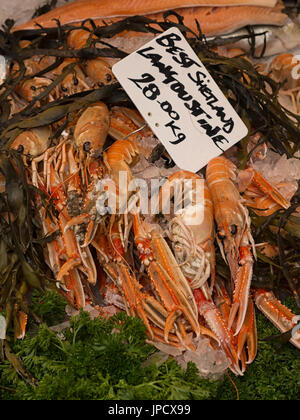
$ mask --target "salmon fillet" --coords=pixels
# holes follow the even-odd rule
[[[163,1],[155,0],[121,0],[117,1],[107,0],[79,0],[53,10],[28,22],[28,23],[15,27],[14,30],[33,29],[37,28],[36,23],[45,27],[52,27],[56,25],[55,19],[59,19],[62,24],[79,22],[89,18],[94,19],[109,17],[122,17],[138,15],[146,15],[181,8],[189,8],[197,6],[205,7],[210,6],[214,7],[219,6],[246,6],[273,7],[277,4],[277,0],[167,0]]]
[[[215,8],[211,7],[203,8],[189,8],[184,11],[184,24],[193,31],[197,32],[197,28],[196,19],[199,23],[202,31],[206,36],[224,35],[235,31],[248,25],[267,25],[282,26],[288,21],[288,16],[279,9],[277,8],[269,8],[250,6],[243,7],[227,7]],[[163,13],[150,16],[156,19],[163,18]],[[171,16],[167,19],[177,21],[175,17]],[[181,15],[181,10],[176,11]]]

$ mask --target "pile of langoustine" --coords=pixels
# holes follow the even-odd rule
[[[92,302],[102,316],[108,315],[102,300],[97,301],[95,290],[100,284],[103,301],[124,310],[130,315],[140,317],[145,325],[150,342],[167,344],[183,351],[196,349],[193,339],[201,335],[209,337],[212,348],[222,348],[229,359],[233,373],[240,375],[246,370],[246,365],[256,359],[257,339],[254,303],[284,333],[296,327],[296,316],[277,299],[272,291],[252,287],[253,268],[256,257],[256,248],[251,231],[251,220],[247,206],[262,217],[270,217],[281,209],[290,209],[289,201],[250,166],[244,170],[240,170],[224,156],[212,160],[207,166],[205,177],[180,170],[173,173],[159,191],[158,202],[161,218],[150,220],[139,211],[139,190],[134,194],[126,190],[134,176],[132,171],[143,149],[140,141],[150,133],[138,113],[132,108],[110,105],[109,99],[115,80],[108,61],[103,58],[88,58],[82,61],[72,57],[58,62],[55,56],[39,55],[22,61],[15,60],[10,67],[10,75],[22,75],[9,94],[11,106],[8,117],[17,122],[3,131],[10,139],[1,152],[1,171],[4,176],[2,193],[7,193],[6,206],[1,207],[1,220],[6,226],[25,216],[15,211],[17,197],[9,197],[16,177],[25,177],[32,204],[36,209],[35,220],[42,238],[43,257],[58,288],[75,308],[81,308]],[[3,297],[0,304],[6,311],[7,326],[13,321],[16,337],[24,337],[26,325],[26,297],[31,287],[40,287],[32,271],[29,276],[31,260],[21,262],[24,278],[15,278],[13,289],[2,280]],[[165,192],[183,184],[187,180],[191,181],[191,201],[188,207],[179,213],[172,214],[167,221],[168,239],[158,224],[164,216]],[[47,117],[47,104],[65,104],[68,98],[74,98],[74,106],[67,116],[53,118],[54,109],[47,125],[42,118],[36,123],[22,126],[15,116],[25,116],[29,105]],[[97,36],[79,28],[68,31],[67,42],[70,47],[80,51]],[[204,192],[203,209],[204,219],[190,225],[190,217],[197,202],[195,194],[197,182],[201,184]],[[279,75],[278,68],[287,72],[299,64],[290,55],[278,58],[273,63],[276,79]],[[215,241],[230,270],[229,278],[225,279],[217,273]],[[116,195],[117,211],[113,215],[102,208],[111,193]],[[288,91],[297,102],[299,86],[285,85],[280,92]],[[119,174],[122,170],[127,175],[128,185],[124,190],[119,185]],[[81,92],[92,92],[90,102],[81,107]],[[22,54],[33,42],[22,39],[18,45]],[[290,340],[295,346],[300,347],[299,331]],[[94,99],[92,91],[102,85],[101,94]],[[261,139],[260,132],[252,136],[253,141]],[[107,146],[107,138],[113,139],[113,143]],[[4,280],[10,278],[4,269]],[[67,22],[59,15],[62,24]],[[228,53],[235,56],[235,50]]]

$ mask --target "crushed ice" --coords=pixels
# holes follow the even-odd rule
[[[272,150],[268,149],[265,159],[261,160],[258,160],[253,163],[253,167],[265,177],[267,181],[274,185],[278,186],[279,190],[286,199],[290,200],[298,189],[298,182],[300,179],[300,158],[292,158],[288,159],[285,155],[281,156],[277,153],[273,152]]]
[[[208,378],[212,380],[216,380],[222,377],[227,369],[230,367],[230,362],[224,352],[221,348],[214,349],[211,345],[209,339],[201,336],[196,340],[194,342],[196,349],[195,351],[190,350],[186,350],[183,354],[175,358],[180,365],[185,369],[187,366],[188,362],[194,362],[198,369],[200,377]]]
[[[193,343],[195,347],[195,351],[183,348],[179,348],[159,342],[148,342],[155,346],[159,351],[160,355],[166,354],[174,358],[183,369],[186,369],[189,362],[194,362],[199,371],[199,376],[213,380],[219,379],[225,374],[226,370],[230,367],[231,363],[224,352],[221,348],[213,348],[208,338],[201,336],[197,339],[193,339]]]

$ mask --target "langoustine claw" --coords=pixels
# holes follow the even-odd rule
[[[163,237],[158,232],[152,231],[150,233],[141,220],[139,214],[133,214],[133,228],[135,236],[135,241],[139,254],[141,260],[145,266],[146,270],[157,293],[168,312],[168,316],[165,328],[165,341],[168,342],[168,336],[171,329],[177,324],[176,331],[180,332],[186,335],[184,325],[187,320],[190,326],[198,337],[201,332],[201,328],[198,322],[198,312],[196,303],[191,289],[188,283],[177,264],[175,259],[171,251]],[[181,317],[184,316],[184,321]]]
[[[231,330],[227,327],[226,322],[221,313],[217,307],[212,300],[207,300],[204,295],[200,288],[194,291],[194,295],[196,300],[200,315],[203,316],[209,327],[217,337],[220,345],[231,362],[230,369],[236,374],[242,376],[243,372],[239,365],[239,356],[237,352],[235,340]]]
[[[295,315],[292,311],[280,302],[276,297],[273,292],[263,289],[259,289],[254,291],[254,297],[256,305],[261,312],[271,321],[271,323],[283,333],[290,331],[292,331],[292,335],[290,341],[294,346],[300,349],[300,332],[298,327],[297,329],[297,324],[299,325],[300,317]],[[295,329],[294,334],[293,331],[294,327]]]
[[[153,279],[149,274],[150,287],[148,291],[140,284],[134,272],[126,261],[124,249],[122,245],[122,240],[117,223],[113,223],[105,234],[101,229],[99,229],[92,243],[97,251],[98,257],[104,270],[108,276],[116,285],[123,300],[126,311],[130,316],[138,316],[143,322],[147,330],[147,336],[152,343],[159,342],[167,343],[182,350],[185,348],[182,341],[182,337],[174,328],[173,322],[176,320],[168,313],[168,308],[161,301],[159,296],[155,296],[151,291],[151,286]]]

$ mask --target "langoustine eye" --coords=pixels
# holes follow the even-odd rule
[[[24,146],[20,144],[16,150],[18,153],[23,154],[24,152]]]
[[[226,238],[226,236],[224,232],[220,230],[218,230],[217,235],[220,240],[225,240]]]
[[[83,145],[83,149],[85,152],[89,152],[91,147],[91,142],[87,141],[89,142],[85,142]]]
[[[232,225],[231,228],[231,233],[234,237],[237,233],[238,231],[238,226],[236,225]]]

